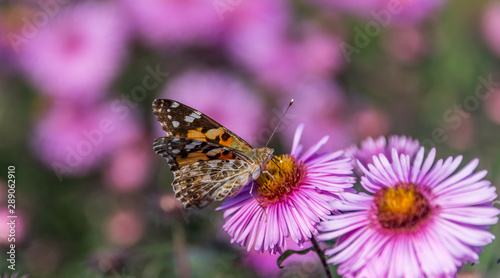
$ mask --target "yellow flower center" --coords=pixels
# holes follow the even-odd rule
[[[258,186],[256,189],[258,193],[258,198],[262,205],[266,207],[270,205],[284,200],[297,188],[298,188],[305,177],[306,172],[305,167],[302,161],[297,161],[293,156],[287,155],[273,157],[273,160],[268,162],[265,166],[262,173],[257,180]]]
[[[413,230],[424,220],[430,215],[431,209],[430,203],[419,187],[412,184],[401,184],[391,188],[384,188],[378,191],[375,195],[374,202],[377,212],[377,220],[384,228],[406,230]]]

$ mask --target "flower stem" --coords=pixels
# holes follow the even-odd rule
[[[326,274],[326,277],[328,278],[332,278],[332,274],[331,273],[328,265],[325,259],[325,258],[324,254],[315,238],[312,235],[311,240],[311,241],[315,251],[316,252],[320,259]]]

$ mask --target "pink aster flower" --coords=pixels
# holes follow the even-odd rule
[[[322,232],[317,238],[321,240],[329,240],[339,238],[336,245],[324,253],[330,257],[328,263],[339,264],[338,273],[343,276],[376,277],[453,277],[463,263],[470,261],[478,263],[478,253],[482,251],[482,246],[490,243],[495,237],[485,229],[497,222],[499,210],[493,207],[492,202],[497,196],[489,181],[485,180],[486,170],[474,172],[479,162],[477,158],[457,172],[462,156],[435,161],[436,152],[433,148],[425,158],[423,146],[413,161],[408,154],[400,154],[393,148],[392,153],[392,164],[383,153],[373,159],[373,164],[369,164],[367,168],[359,163],[365,175],[361,180],[361,185],[371,194],[355,194],[345,193],[341,200],[333,203],[343,214],[330,216],[328,221],[322,222],[318,229]]]
[[[355,168],[358,173],[362,173],[362,169],[358,166],[360,162],[365,168],[369,166],[367,165],[373,163],[372,157],[376,155],[383,154],[391,161],[391,155],[392,149],[396,149],[399,154],[405,154],[413,158],[420,146],[418,140],[414,140],[410,137],[393,135],[389,137],[388,145],[385,137],[381,136],[376,139],[369,137],[361,142],[361,147],[359,148],[355,145],[350,147],[345,151],[345,155],[351,158]]]
[[[39,29],[35,36],[20,47],[20,62],[22,66],[34,85],[42,92],[51,96],[75,99],[79,102],[94,100],[101,97],[103,93],[119,72],[126,53],[127,28],[114,6],[108,3],[87,3],[72,7],[58,13],[56,17],[50,20],[48,24]]]
[[[349,159],[342,157],[342,151],[331,153],[318,154],[317,152],[327,141],[329,137],[325,137],[319,142],[303,153],[303,146],[299,142],[304,126],[300,125],[296,132],[291,153],[286,155],[279,156],[267,164],[264,170],[269,172],[274,178],[262,173],[254,187],[253,194],[255,198],[250,195],[251,184],[245,187],[239,195],[226,201],[218,209],[223,210],[226,221],[223,227],[231,237],[232,241],[246,247],[248,251],[252,249],[258,252],[268,251],[272,254],[279,252],[286,248],[286,242],[288,238],[300,245],[308,241],[316,232],[316,226],[320,220],[333,212],[334,208],[330,205],[331,201],[338,199],[339,194],[350,190],[354,181],[352,176],[352,165]],[[279,168],[274,162],[280,165]]]

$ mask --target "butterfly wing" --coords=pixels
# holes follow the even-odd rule
[[[153,144],[153,148],[155,152],[165,158],[171,170],[174,171],[178,170],[183,167],[200,161],[219,160],[243,160],[248,162],[252,162],[252,159],[245,154],[230,148],[204,141],[184,138],[170,137],[162,137],[155,139]]]
[[[165,158],[170,168],[174,173],[174,180],[172,184],[176,198],[180,200],[186,208],[194,206],[202,208],[214,201],[219,201],[236,194],[251,180],[252,174],[258,166],[253,159],[245,154],[230,148],[208,142],[184,138],[170,137],[159,137],[154,142],[154,151]]]
[[[175,177],[172,185],[175,193],[175,197],[183,203],[186,208],[195,207],[202,208],[208,205],[214,201],[220,201],[235,195],[240,192],[242,188],[252,180],[252,171],[253,167],[247,162],[242,160],[210,160],[208,161],[201,161],[185,166],[174,172]]]
[[[153,112],[162,126],[168,137],[188,138],[190,139],[212,143],[235,149],[241,151],[246,151],[253,148],[244,140],[209,117],[198,111],[188,106],[172,100],[166,99],[155,99],[153,103]]]

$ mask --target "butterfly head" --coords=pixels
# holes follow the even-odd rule
[[[266,147],[264,147],[262,148],[254,149],[253,151],[255,152],[255,156],[257,159],[262,168],[272,159],[273,155],[274,149]]]

